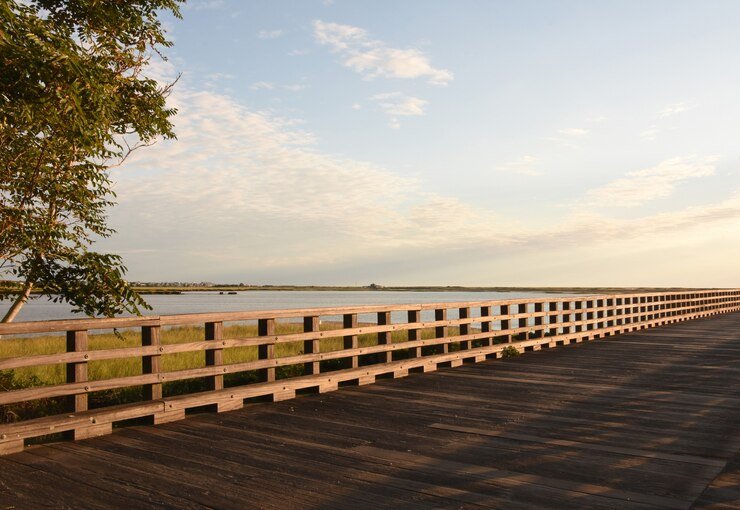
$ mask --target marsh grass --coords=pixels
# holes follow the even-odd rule
[[[520,355],[521,354],[517,347],[513,346],[506,346],[501,352],[501,353],[502,358],[512,358]]]
[[[0,371],[0,391],[10,391],[24,388],[63,384],[67,375],[64,363]],[[66,341],[64,335],[0,339],[0,359],[59,353],[66,352]],[[0,422],[7,422],[64,412],[66,407],[66,398],[51,398],[9,405],[0,406]],[[88,362],[88,378],[92,381],[142,375],[141,358],[124,358]],[[88,340],[89,350],[114,349],[141,346],[141,333],[137,328],[115,332],[90,333]],[[94,408],[142,400],[142,386],[129,387],[90,393],[89,407]],[[161,355],[162,371],[167,372],[205,367],[205,355],[203,351]],[[201,341],[205,334],[204,327],[191,326],[162,329],[161,340],[163,344],[177,344]],[[205,377],[163,383],[163,395],[168,396],[205,391],[206,387]],[[224,365],[258,360],[258,348],[250,346],[223,349]],[[246,338],[258,336],[257,324],[235,324],[224,327],[224,338]],[[225,375],[224,382],[227,387],[258,382],[257,370]],[[277,344],[275,348],[276,358],[304,354],[303,341]],[[276,378],[296,377],[304,374],[304,364],[277,367]],[[343,337],[320,340],[321,353],[344,349]],[[276,334],[302,333],[303,325],[299,323],[276,322]],[[347,367],[347,359],[321,361],[322,373]],[[377,334],[358,335],[359,347],[370,347],[378,344]],[[384,360],[382,353],[360,356],[360,365],[373,364]],[[394,331],[391,337],[393,343],[408,341],[407,331]],[[321,324],[321,331],[341,330],[341,323],[327,322]],[[394,361],[413,356],[413,350],[394,351]],[[441,346],[424,347],[424,355],[441,352]],[[421,339],[434,338],[434,329],[421,330]],[[447,329],[450,336],[459,334],[459,328]],[[451,351],[458,349],[460,344],[449,345]]]

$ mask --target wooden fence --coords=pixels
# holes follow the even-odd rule
[[[502,352],[538,350],[691,319],[740,310],[740,289],[724,290],[532,298],[508,300],[407,305],[383,305],[195,314],[106,319],[83,319],[0,324],[1,342],[14,335],[66,334],[66,352],[0,359],[0,371],[61,364],[66,370],[66,383],[48,384],[0,392],[0,406],[11,406],[46,399],[62,399],[66,412],[0,425],[0,455],[20,451],[29,443],[49,435],[63,433],[76,439],[111,433],[114,424],[136,419],[158,424],[185,418],[186,411],[208,409],[220,412],[242,408],[246,399],[265,398],[277,401],[295,397],[297,391],[329,392],[345,384],[369,384],[379,377],[404,377],[411,371],[424,372],[502,356]],[[88,331],[140,327],[140,345],[115,348],[89,349]],[[89,380],[89,363],[133,358],[140,369],[137,375]],[[120,388],[140,388],[137,401],[89,409],[90,395]],[[162,357],[180,353],[199,353],[200,367],[163,371]],[[162,342],[163,333],[180,326],[202,326],[203,337],[176,343]],[[224,334],[224,323],[242,323],[256,320],[256,335],[228,339]],[[203,382],[197,390],[173,395],[163,394],[163,385],[186,380]],[[225,364],[223,355],[231,349],[255,349],[254,360]],[[279,356],[275,348],[282,344],[297,345],[296,354]],[[281,333],[275,326],[291,324],[295,332]],[[228,379],[234,374],[253,374],[252,379]],[[292,372],[285,367],[300,367]]]

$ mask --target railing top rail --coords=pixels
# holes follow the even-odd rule
[[[201,324],[207,322],[226,322],[265,319],[296,318],[310,316],[326,316],[401,311],[411,311],[525,304],[536,303],[570,302],[604,300],[617,298],[654,297],[673,295],[687,295],[701,293],[740,292],[740,288],[726,289],[696,289],[660,292],[568,295],[548,295],[509,299],[411,304],[353,305],[337,307],[304,308],[182,314],[151,316],[111,318],[88,318],[19,322],[0,325],[0,335],[27,334],[153,326],[169,326]]]
[[[4,324],[0,324],[0,335],[40,333],[102,329],[124,328],[146,326],[154,326],[159,325],[160,316],[142,316],[140,317],[102,318],[89,318],[37,321],[17,322]]]

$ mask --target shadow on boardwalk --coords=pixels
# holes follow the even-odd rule
[[[257,404],[232,413],[198,415],[184,421],[155,427],[133,427],[96,440],[48,445],[0,459],[0,508],[38,508],[44,505],[62,508],[387,508],[410,509],[445,508],[596,508],[740,508],[740,396],[740,313],[678,324],[577,345],[451,369],[272,404]]]

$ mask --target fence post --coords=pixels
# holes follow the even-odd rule
[[[584,323],[585,318],[584,313],[584,301],[579,300],[574,303],[574,333],[582,333],[584,330]],[[579,335],[576,339],[576,342],[581,342],[583,337]]]
[[[71,433],[72,439],[78,440],[108,434],[112,432],[112,423],[96,423],[93,418],[91,425],[74,429]],[[66,363],[66,377],[67,383],[83,383],[88,381],[88,364],[86,360],[81,362]],[[88,334],[86,330],[79,331],[67,331],[66,338],[66,342],[67,352],[83,352],[88,350]],[[68,407],[71,412],[76,413],[83,412],[88,410],[89,400],[86,386],[83,392],[70,396],[68,400]]]
[[[528,318],[524,317],[518,319],[518,328],[527,328],[527,330],[523,333],[522,337],[523,340],[528,340],[529,338],[528,322],[529,322]],[[519,314],[527,314],[527,303],[520,303],[517,309]]]
[[[481,322],[481,332],[483,333],[492,332],[492,322],[489,320],[484,320],[484,318],[492,316],[491,315],[492,306],[483,306],[480,308]],[[493,346],[493,336],[491,336],[481,341],[483,346]]]
[[[540,338],[544,335],[544,331],[543,322],[544,324],[543,316],[538,316],[534,318],[534,329],[533,338]],[[534,304],[534,313],[544,313],[544,303],[539,302]]]
[[[587,332],[594,329],[594,324],[592,321],[594,320],[594,316],[595,300],[586,300],[586,309],[585,318],[586,320],[585,329]],[[590,334],[588,337],[590,339],[594,337]]]
[[[548,310],[550,313],[548,317],[548,329],[547,334],[550,336],[554,336],[558,335],[559,323],[558,306],[558,302],[548,302]],[[549,346],[554,348],[557,344],[555,342],[550,342]]]
[[[448,328],[445,326],[436,326],[435,329],[435,338],[439,339],[447,337],[447,332]],[[435,309],[435,321],[447,321],[447,309]],[[442,353],[449,353],[449,344],[446,343],[442,345]]]
[[[407,319],[408,323],[416,323],[420,322],[421,312],[418,310],[408,310],[407,313]],[[421,335],[421,330],[417,328],[418,329],[408,329],[408,341],[413,341],[422,340]],[[414,351],[414,357],[418,358],[423,356],[422,347],[416,347]]]
[[[270,318],[268,319],[258,319],[258,336],[271,336],[275,335],[275,319]],[[266,344],[258,345],[258,357],[260,360],[269,359],[273,359],[275,356],[275,343],[270,343]],[[258,370],[258,377],[261,382],[271,382],[276,380],[276,368],[266,368]]]
[[[155,346],[159,347],[161,345],[160,326],[143,326],[141,332],[142,346]],[[159,374],[161,369],[160,363],[162,359],[160,355],[142,356],[142,374]],[[157,400],[162,398],[162,383],[153,383],[144,385],[143,390],[143,400]]]
[[[392,332],[390,331],[378,333],[378,345],[388,345],[392,343]],[[378,324],[379,326],[391,324],[391,312],[378,312],[377,315]],[[393,361],[393,354],[390,350],[383,353],[380,357],[385,362],[389,362]]]
[[[470,307],[464,307],[459,309],[459,319],[465,319],[470,318]],[[459,332],[461,336],[470,334],[470,324],[459,324]],[[470,349],[471,343],[470,341],[461,341],[460,344],[460,350],[466,350]]]
[[[304,332],[318,332],[320,329],[320,322],[318,316],[308,316],[303,319]],[[320,339],[317,338],[304,341],[304,354],[316,354],[320,352]],[[308,362],[304,364],[304,375],[312,375],[320,373],[320,361],[315,361],[313,362]]]
[[[358,319],[357,314],[344,314],[343,319],[343,328],[350,328],[354,329],[358,327]],[[343,347],[346,349],[355,349],[359,347],[358,339],[358,335],[348,335],[343,338],[344,342]],[[358,368],[359,364],[358,356],[355,355],[348,359],[348,368]]]
[[[572,319],[572,315],[570,314],[571,304],[569,301],[564,301],[562,304],[562,320],[563,324],[569,323]],[[570,334],[571,330],[571,326],[563,325],[562,328],[562,334],[566,335]],[[566,345],[570,343],[570,339],[566,339],[564,342]]]
[[[509,330],[511,322],[510,319],[503,319],[499,322],[501,322],[501,331],[503,332]],[[500,305],[500,315],[504,315],[506,316],[510,315],[510,305]],[[512,336],[509,332],[509,334],[502,335],[507,344],[512,342]]]
[[[66,383],[73,383],[88,382],[88,364],[86,360],[82,362],[74,362],[66,364]],[[81,331],[67,331],[66,336],[66,348],[67,352],[80,352],[88,350],[88,339],[87,330]],[[88,410],[88,396],[87,391],[73,395],[68,398],[68,408],[69,412],[80,412]]]
[[[218,342],[223,340],[223,322],[207,322],[205,325],[205,340]],[[219,366],[223,364],[223,349],[213,349],[211,350],[206,350],[205,356],[206,362],[206,366],[211,367]],[[206,384],[207,390],[220,390],[224,388],[223,375],[219,375],[206,376]]]

